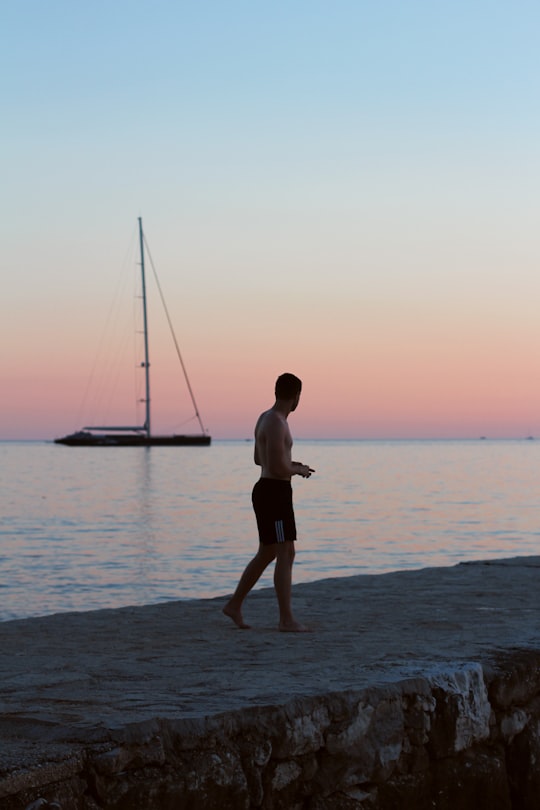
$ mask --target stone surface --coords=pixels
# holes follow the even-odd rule
[[[221,599],[49,617],[0,624],[0,698],[1,702],[0,803],[2,810],[24,810],[39,800],[59,805],[64,810],[145,810],[175,808],[287,808],[444,809],[502,810],[535,807],[540,790],[540,561],[539,557],[367,577],[357,577],[296,586],[294,603],[301,618],[312,622],[313,634],[278,634],[268,616],[275,615],[273,592],[260,590],[251,596],[245,614],[259,629],[240,632],[220,614]]]

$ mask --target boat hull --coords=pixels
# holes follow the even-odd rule
[[[212,437],[204,434],[186,435],[160,435],[150,436],[131,434],[126,435],[118,434],[93,434],[85,432],[79,432],[62,438],[54,439],[54,443],[70,446],[86,447],[101,446],[127,447],[140,446],[210,446]]]

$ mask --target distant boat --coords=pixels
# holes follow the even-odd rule
[[[145,371],[145,422],[141,426],[85,427],[75,433],[53,440],[58,444],[73,446],[205,446],[211,445],[211,439],[203,425],[188,376],[175,337],[174,340],[178,356],[197,419],[201,430],[201,434],[186,434],[156,435],[151,432],[150,372],[145,267],[144,237],[141,217],[138,221],[140,255],[144,349],[144,360],[141,364]]]

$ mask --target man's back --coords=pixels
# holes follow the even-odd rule
[[[262,413],[257,421],[255,429],[255,463],[261,466],[261,477],[283,480],[291,480],[291,460],[292,438],[286,418],[274,408],[270,409]]]

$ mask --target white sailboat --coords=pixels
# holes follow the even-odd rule
[[[175,338],[176,348],[186,383],[201,431],[197,434],[177,434],[165,435],[153,434],[151,430],[150,362],[149,357],[148,325],[145,268],[144,236],[141,217],[138,218],[142,295],[143,332],[144,338],[144,360],[141,364],[145,373],[145,420],[142,426],[88,426],[72,434],[53,440],[58,444],[73,446],[205,446],[211,445],[211,439],[203,425],[191,385]]]

